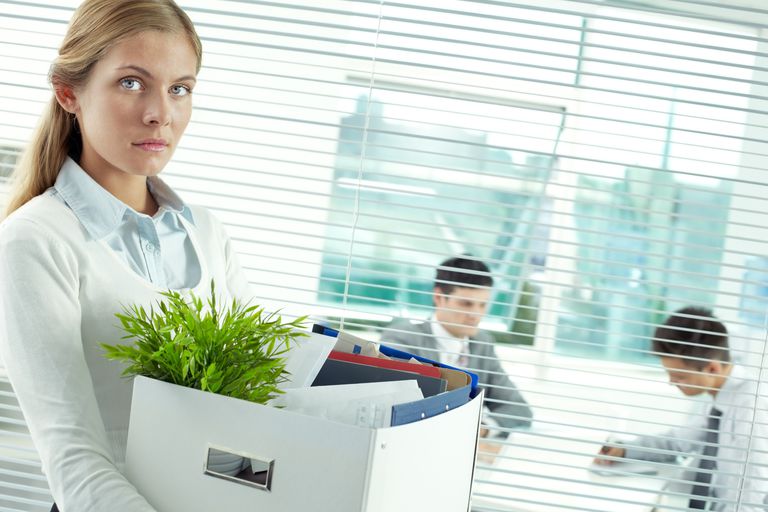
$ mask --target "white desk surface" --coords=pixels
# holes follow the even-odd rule
[[[592,461],[609,433],[592,430],[578,429],[578,431],[554,430],[545,431],[515,432],[507,439],[506,444],[491,464],[479,460],[476,469],[472,503],[474,507],[526,512],[563,512],[567,511],[624,512],[648,512],[654,509],[671,470],[666,469],[658,474],[649,476],[601,476],[589,471]]]

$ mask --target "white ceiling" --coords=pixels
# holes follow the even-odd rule
[[[768,0],[703,0],[699,1],[689,0],[605,0],[606,4],[629,6],[634,5],[640,7],[652,7],[654,10],[695,14],[720,20],[761,26],[768,30]]]

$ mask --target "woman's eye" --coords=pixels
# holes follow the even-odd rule
[[[131,78],[125,78],[120,81],[122,87],[128,90],[141,90],[141,85],[139,81],[135,79]]]
[[[171,95],[172,94],[176,96],[185,96],[191,93],[191,91],[189,87],[182,85],[175,85],[170,88]]]

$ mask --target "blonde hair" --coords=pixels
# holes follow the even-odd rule
[[[173,0],[85,0],[74,13],[56,59],[52,63],[48,78],[50,83],[55,87],[59,85],[74,89],[85,85],[95,64],[117,43],[140,32],[151,31],[185,33],[189,38],[197,57],[197,71],[199,71],[202,58],[202,46],[191,20]],[[53,96],[49,102],[13,174],[13,190],[4,214],[8,215],[52,186],[68,154],[74,154],[77,159],[82,147],[81,137],[74,116],[62,108]]]

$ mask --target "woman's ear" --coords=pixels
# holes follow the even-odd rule
[[[53,85],[54,93],[57,101],[62,108],[66,111],[73,114],[77,113],[78,105],[76,96],[74,90],[70,87],[61,83],[54,82]]]

